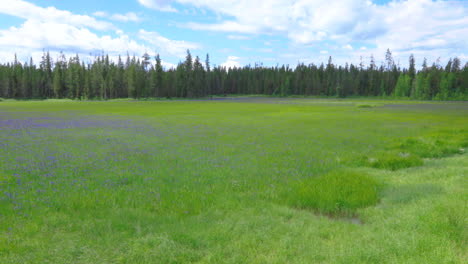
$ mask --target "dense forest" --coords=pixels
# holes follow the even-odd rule
[[[445,67],[434,62],[430,67],[424,59],[421,70],[417,71],[414,57],[410,55],[408,68],[401,68],[395,64],[391,52],[387,50],[384,63],[378,67],[372,55],[369,66],[348,64],[342,66],[334,65],[331,56],[326,65],[300,64],[293,68],[287,66],[265,67],[260,64],[228,69],[221,66],[210,68],[209,56],[202,62],[198,56],[193,58],[188,50],[185,61],[179,63],[176,68],[164,69],[158,54],[153,60],[146,52],[141,58],[127,55],[123,60],[120,56],[117,61],[110,60],[108,55],[97,56],[92,63],[84,63],[77,55],[68,59],[62,53],[54,62],[48,51],[44,53],[42,59],[37,66],[31,59],[29,63],[21,63],[15,58],[13,62],[0,65],[0,98],[30,99],[35,98],[110,99],[114,98],[185,97],[192,98],[213,95],[240,94],[257,94],[283,96],[300,95],[334,96],[338,97],[357,96],[390,96],[429,100],[467,99],[468,87],[468,62],[463,66],[458,58],[450,59]]]

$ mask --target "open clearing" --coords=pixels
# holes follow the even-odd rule
[[[468,102],[418,102],[412,101],[247,98],[231,100],[195,101],[129,101],[87,102],[53,100],[37,102],[0,101],[0,263],[375,263],[466,263],[468,232],[468,169]],[[335,187],[352,189],[347,197],[342,192],[333,193]]]

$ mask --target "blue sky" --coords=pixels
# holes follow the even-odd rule
[[[103,51],[114,57],[129,54],[139,56],[146,52],[153,56],[159,52],[166,67],[170,67],[183,60],[187,49],[204,59],[209,52],[212,65],[241,66],[260,62],[266,65],[288,64],[294,66],[299,62],[320,64],[332,56],[335,63],[342,65],[346,62],[357,64],[362,60],[367,65],[372,54],[378,63],[382,63],[387,47],[392,51],[395,62],[406,68],[409,54],[414,54],[419,65],[425,56],[430,63],[438,60],[442,65],[451,57],[459,57],[464,64],[468,58],[468,1],[462,0],[441,1],[421,0],[398,1],[376,0],[177,0],[157,0],[97,1],[86,0],[74,1],[52,0],[0,0],[0,62],[11,61],[15,52],[23,62],[32,57],[37,62],[40,58],[43,50],[49,50],[55,57],[61,51],[68,55],[78,53],[83,60],[90,60]]]

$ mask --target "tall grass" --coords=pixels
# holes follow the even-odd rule
[[[466,235],[456,235],[462,229],[465,212],[467,154],[435,154],[445,145],[457,150],[466,147],[467,111],[466,103],[428,103],[376,100],[285,99],[255,98],[235,101],[79,101],[3,101],[0,106],[0,263],[347,263],[462,263]],[[357,215],[365,223],[359,226],[315,216],[316,212],[331,215]],[[427,155],[420,151],[425,148],[406,141],[412,139],[427,143]],[[360,103],[380,106],[369,109],[355,107]]]
[[[346,215],[354,213],[356,209],[374,205],[378,202],[378,193],[379,183],[373,178],[365,174],[343,170],[335,171],[316,177],[312,177],[304,179],[296,183],[288,195],[288,202],[295,207],[305,209],[311,209],[320,213],[336,215]]]
[[[362,160],[363,165],[375,168],[381,169],[385,169],[394,171],[400,169],[414,167],[423,165],[423,160],[418,156],[414,155],[410,153],[406,153],[400,152],[401,153],[389,152],[385,152],[380,154],[379,154],[374,157],[363,157]]]

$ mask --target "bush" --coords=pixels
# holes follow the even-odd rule
[[[357,107],[360,108],[371,108],[375,106],[368,104],[367,104],[358,104]]]
[[[356,104],[356,107],[361,108],[372,108],[382,106],[381,104],[371,103],[359,103],[361,104]]]
[[[353,213],[356,209],[376,204],[378,200],[378,189],[379,185],[377,181],[369,176],[355,172],[345,171],[336,171],[318,177],[310,178],[301,181],[294,186],[289,194],[289,200],[291,205],[298,208],[308,209],[312,209],[320,213],[331,214],[348,214]]]

